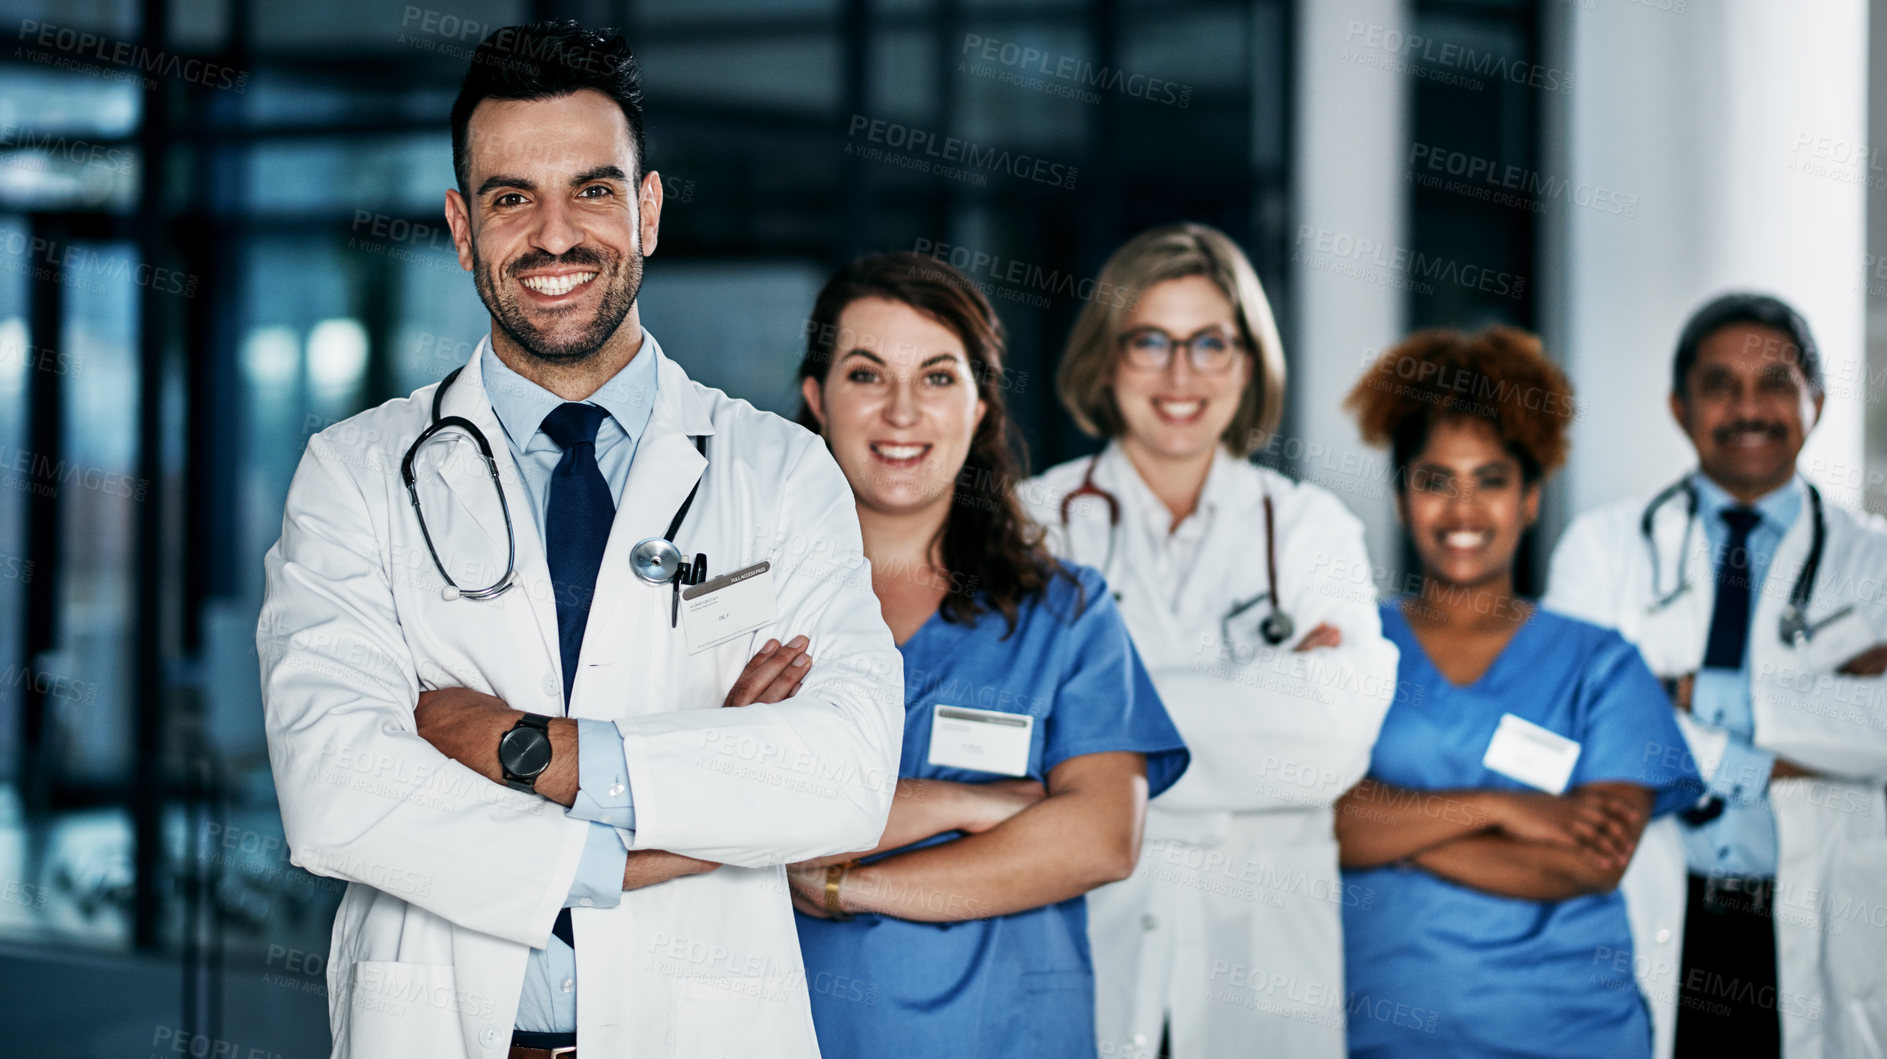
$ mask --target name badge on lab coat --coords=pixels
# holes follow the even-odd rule
[[[928,756],[929,765],[987,772],[1019,777],[1028,775],[1029,752],[1034,722],[1033,716],[940,704],[933,706],[932,730]]]
[[[1534,788],[1556,795],[1564,793],[1582,748],[1582,744],[1507,712],[1502,716],[1482,762],[1486,768]]]
[[[764,561],[685,589],[682,593],[681,618],[689,653],[693,654],[727,642],[777,620],[777,609],[770,563]]]

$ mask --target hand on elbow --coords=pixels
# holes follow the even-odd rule
[[[1620,843],[1605,845],[1583,844],[1565,852],[1556,874],[1572,889],[1581,895],[1609,893],[1617,888],[1635,852],[1638,838],[1634,835]]]
[[[1044,784],[1028,779],[1010,779],[971,784],[954,784],[944,789],[955,793],[961,801],[962,829],[970,833],[980,833],[995,827],[1043,800],[1048,795]]]
[[[723,708],[736,708],[757,703],[772,704],[782,702],[798,693],[811,664],[810,640],[801,634],[782,644],[778,639],[769,639],[750,660],[724,698]]]
[[[500,740],[522,715],[494,696],[463,688],[449,688],[422,693],[418,698],[414,714],[416,733],[444,754],[495,782],[503,782],[496,751]]]
[[[1576,862],[1566,867],[1559,874],[1568,887],[1579,895],[1589,895],[1610,893],[1618,887],[1629,860],[1629,855],[1623,863],[1615,858],[1586,849],[1578,851]]]
[[[1498,792],[1496,825],[1512,838],[1574,851],[1606,870],[1623,871],[1633,852],[1645,822],[1646,812],[1599,789],[1584,787],[1564,795],[1516,791]]]
[[[1327,623],[1320,623],[1304,636],[1292,650],[1298,654],[1321,648],[1337,648],[1342,646],[1342,636],[1339,627]]]

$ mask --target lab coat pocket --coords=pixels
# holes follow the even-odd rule
[[[1867,813],[1851,816],[1848,840],[1834,844],[1827,875],[1828,889],[1826,896],[1828,980],[1841,988],[1854,1004],[1869,1004],[1878,1015],[1887,1014],[1887,960],[1882,959],[1879,940],[1882,927],[1887,926],[1887,833],[1887,795],[1876,785],[1866,792]],[[1878,1026],[1887,1033],[1887,1022]]]
[[[1094,977],[1086,971],[1040,971],[1023,973],[1018,977],[1022,1012],[1027,1028],[1028,1055],[1032,1057],[1051,1057],[1095,1054],[1094,1001]]]
[[[669,1025],[669,1056],[681,1059],[759,1054],[754,1042],[769,1041],[774,1048],[796,1037],[786,1019],[787,1013],[794,1010],[791,982],[787,976],[697,976],[679,978],[674,989]]]
[[[360,1056],[422,1055],[450,1059],[466,1056],[453,965],[392,961],[364,961],[356,964],[348,1035],[351,1055]]]

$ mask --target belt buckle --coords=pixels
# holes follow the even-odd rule
[[[570,1046],[562,1046],[550,1049],[549,1054],[552,1059],[568,1059],[566,1058],[576,1056],[577,1048],[574,1044]]]
[[[1705,896],[1706,905],[1715,906],[1718,911],[1744,911],[1752,914],[1768,915],[1773,904],[1773,882],[1769,880],[1729,875],[1707,877]]]

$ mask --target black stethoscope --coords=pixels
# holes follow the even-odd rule
[[[1699,495],[1691,476],[1687,475],[1663,490],[1650,501],[1641,516],[1640,529],[1651,559],[1653,596],[1658,597],[1647,609],[1651,614],[1663,610],[1687,593],[1691,587],[1686,565],[1698,519]],[[1779,638],[1784,644],[1798,649],[1805,646],[1820,629],[1852,611],[1852,605],[1843,608],[1819,622],[1810,624],[1806,613],[1825,547],[1826,531],[1822,500],[1818,490],[1812,483],[1805,482],[1812,516],[1812,536],[1810,552],[1791,589],[1789,601],[1778,622]],[[1668,592],[1660,592],[1662,577],[1660,556],[1653,535],[1655,513],[1679,495],[1685,500],[1686,524],[1680,548],[1676,585]]]
[[[514,528],[492,448],[479,426],[462,416],[441,416],[444,395],[463,369],[450,372],[435,390],[431,411],[431,423],[408,448],[401,462],[402,477],[431,558],[446,584],[441,593],[443,600],[467,599],[481,601],[497,597],[516,583],[515,562],[516,549]],[[486,466],[504,516],[507,539],[507,557],[504,571],[498,579],[483,588],[469,589],[458,585],[448,573],[431,538],[417,490],[414,464],[418,451],[445,429],[457,429],[470,436]],[[671,583],[675,599],[671,609],[671,628],[677,623],[681,587],[696,584],[706,579],[706,556],[699,552],[689,564],[673,541],[699,489],[699,478],[661,537],[641,539],[630,551],[630,565],[637,577],[651,584]],[[693,439],[699,452],[706,458],[705,435],[696,435]]]
[[[1230,622],[1261,602],[1271,601],[1270,613],[1259,624],[1260,635],[1268,645],[1275,647],[1289,640],[1294,632],[1294,622],[1281,608],[1274,593],[1277,584],[1273,501],[1267,492],[1263,499],[1265,518],[1266,563],[1269,590],[1242,602],[1235,600],[1221,620],[1222,643],[1231,644]],[[1071,502],[1083,496],[1094,496],[1106,505],[1109,526],[1108,545],[1100,570],[1104,580],[1108,578],[1114,557],[1121,513],[1118,497],[1094,483],[1093,475],[1100,456],[1098,452],[1089,462],[1079,487],[1063,496],[1058,510],[1063,528],[1069,528]]]

